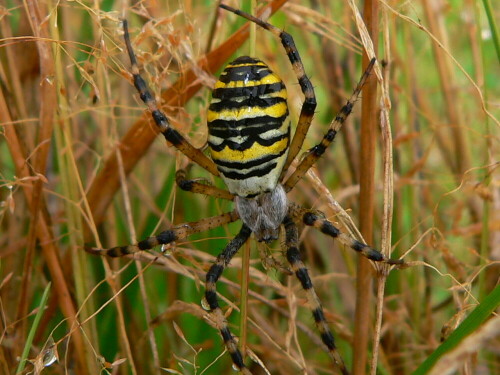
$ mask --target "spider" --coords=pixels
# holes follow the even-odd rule
[[[317,229],[373,261],[396,265],[404,264],[402,260],[390,259],[380,252],[342,232],[316,210],[306,209],[288,200],[287,194],[326,150],[349,114],[373,68],[376,59],[371,60],[350,98],[336,116],[320,143],[308,150],[291,175],[285,180],[286,172],[300,151],[312,120],[316,106],[315,91],[306,74],[298,51],[291,35],[254,16],[222,4],[221,8],[243,17],[275,35],[282,43],[305,98],[293,138],[288,118],[287,93],[283,81],[261,60],[246,56],[240,57],[228,64],[215,85],[207,115],[209,157],[193,146],[175,129],[171,126],[167,117],[159,108],[140,73],[129,35],[127,21],[123,20],[124,38],[130,61],[134,85],[166,140],[192,161],[224,181],[227,191],[196,180],[187,179],[185,170],[176,171],[176,183],[183,190],[234,201],[234,211],[194,222],[181,224],[134,244],[106,249],[86,248],[91,253],[115,257],[125,256],[183,239],[194,233],[205,231],[239,220],[243,221],[241,229],[218,256],[206,275],[204,299],[236,369],[246,375],[251,374],[218,302],[216,284],[231,259],[253,234],[257,241],[268,243],[278,239],[281,230],[285,239],[282,244],[286,259],[305,292],[316,325],[322,340],[334,362],[343,374],[349,373],[336,347],[334,337],[326,321],[323,309],[308,272],[301,258],[298,241],[298,225],[302,223]]]

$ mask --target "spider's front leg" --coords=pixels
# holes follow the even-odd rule
[[[280,182],[284,177],[288,168],[300,150],[307,134],[313,118],[317,104],[314,88],[310,80],[306,74],[300,55],[293,38],[290,34],[254,16],[233,8],[225,4],[220,4],[220,7],[247,19],[252,22],[258,25],[262,28],[272,33],[275,37],[279,39],[287,55],[304,97],[299,118],[289,149],[286,161],[284,165],[280,178]]]
[[[349,373],[337,349],[333,335],[327,323],[321,303],[318,296],[315,291],[313,284],[307,269],[302,261],[300,252],[298,246],[298,227],[291,217],[287,216],[283,222],[285,229],[285,237],[286,257],[291,266],[292,270],[300,282],[306,293],[308,304],[312,312],[315,323],[320,333],[321,339],[326,346],[331,357],[341,371],[343,375],[348,375]]]

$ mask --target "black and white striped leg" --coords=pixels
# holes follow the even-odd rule
[[[287,157],[280,180],[282,180],[291,163],[300,150],[307,134],[313,118],[317,103],[313,86],[305,71],[301,58],[292,36],[286,32],[254,16],[220,3],[220,7],[255,23],[259,26],[275,35],[280,41],[286,53],[296,76],[302,92],[304,95],[304,100],[294,135],[290,145]]]
[[[190,235],[215,228],[235,221],[239,219],[239,215],[235,211],[216,216],[199,220],[195,222],[191,222],[185,223],[175,226],[168,230],[166,230],[155,236],[149,237],[133,245],[119,246],[106,249],[91,247],[86,247],[85,250],[90,253],[98,255],[102,255],[112,257],[120,257],[139,252],[152,249],[156,246],[168,244],[172,242],[184,239]]]
[[[339,368],[343,375],[348,375],[349,373],[337,349],[333,335],[326,321],[321,303],[313,287],[312,281],[306,268],[301,258],[300,252],[298,248],[298,227],[291,217],[287,216],[284,221],[285,231],[285,235],[286,257],[291,266],[292,270],[300,282],[306,293],[307,299],[322,340],[326,346],[334,362]]]
[[[251,375],[250,370],[245,366],[242,354],[238,347],[237,343],[231,333],[226,319],[219,305],[216,290],[216,284],[225,268],[229,263],[233,257],[248,239],[252,232],[246,225],[243,225],[240,231],[235,237],[217,257],[215,262],[210,268],[206,276],[206,284],[205,299],[209,307],[217,327],[220,331],[225,345],[229,353],[236,368],[242,373],[246,375]]]
[[[283,186],[288,193],[305,174],[318,159],[323,155],[327,148],[334,140],[338,132],[341,128],[352,111],[353,108],[361,93],[362,89],[369,77],[376,61],[374,57],[370,62],[353,92],[353,93],[346,103],[340,110],[330,125],[321,142],[307,151],[294,172],[285,182]]]
[[[151,112],[152,117],[158,128],[168,142],[169,142],[191,160],[216,176],[220,175],[214,162],[209,158],[200,150],[196,148],[174,128],[171,126],[168,118],[159,108],[145,81],[140,74],[137,60],[132,47],[128,30],[128,24],[127,20],[123,20],[124,39],[131,64],[131,72],[133,76],[134,85],[139,93],[141,99],[148,107]]]
[[[387,257],[379,251],[362,242],[355,239],[351,236],[342,232],[328,220],[313,212],[305,210],[307,211],[302,215],[303,224],[314,227],[318,229],[323,233],[331,237],[338,239],[341,243],[373,261],[386,263],[392,265],[397,265],[402,266],[406,263],[401,259],[392,259]]]

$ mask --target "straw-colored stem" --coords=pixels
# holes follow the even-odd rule
[[[376,138],[378,104],[377,99],[377,81],[375,75],[372,75],[363,88],[362,95],[363,99],[361,110],[360,169],[360,195],[359,199],[360,221],[360,230],[363,238],[370,243],[373,237],[374,199],[375,144]],[[356,298],[356,308],[354,326],[354,339],[353,350],[355,354],[353,364],[353,375],[361,375],[366,374],[366,369],[368,354],[369,331],[372,275],[371,266],[367,259],[359,256],[357,271]],[[366,25],[374,44],[374,50],[377,51],[378,29],[378,1],[367,0],[363,12]],[[368,65],[369,58],[363,54],[363,69]]]

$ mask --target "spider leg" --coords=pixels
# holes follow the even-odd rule
[[[379,251],[362,242],[355,239],[351,236],[342,232],[328,220],[309,210],[303,209],[302,220],[305,225],[315,227],[323,233],[331,237],[338,239],[341,243],[373,261],[386,263],[390,265],[395,265],[404,266],[405,264],[404,260],[400,259],[393,259],[389,258]]]
[[[366,82],[372,70],[376,60],[377,59],[373,58],[366,69],[356,87],[353,93],[345,105],[340,110],[330,125],[328,130],[319,144],[311,148],[300,162],[293,174],[287,179],[283,185],[288,193],[310,168],[321,156],[329,145],[333,142],[337,133],[351,112],[353,107],[361,92],[362,87]]]
[[[91,247],[86,247],[85,250],[90,253],[99,255],[103,255],[111,257],[120,257],[146,250],[150,250],[156,246],[161,245],[168,244],[175,241],[183,239],[195,233],[205,231],[236,221],[239,217],[235,211],[208,218],[201,219],[195,222],[191,222],[178,225],[166,230],[155,236],[149,237],[133,245],[119,246],[106,249],[103,249]]]
[[[348,375],[349,373],[336,347],[334,337],[326,321],[321,303],[315,291],[310,277],[308,271],[303,262],[298,247],[298,227],[291,217],[287,216],[284,221],[285,233],[286,258],[290,264],[292,269],[306,293],[307,299],[322,340],[326,346],[332,358],[341,371],[343,375]]]
[[[264,29],[269,31],[279,38],[286,52],[305,98],[302,107],[297,126],[289,148],[287,159],[284,165],[280,181],[282,180],[291,163],[300,150],[312,121],[317,104],[313,86],[306,74],[305,70],[298,51],[296,47],[292,36],[286,32],[258,18],[246,13],[228,6],[220,3],[220,7],[247,19],[255,23]]]
[[[210,312],[214,318],[217,327],[220,331],[225,345],[231,357],[234,364],[240,372],[246,375],[251,375],[251,373],[244,363],[242,354],[235,340],[230,331],[224,314],[219,306],[216,291],[216,284],[225,268],[229,263],[233,257],[248,239],[252,232],[246,225],[243,225],[240,231],[235,237],[217,257],[215,262],[210,268],[206,275],[206,284],[205,299],[210,309]]]
[[[208,184],[202,183],[196,180],[191,179],[187,179],[187,173],[185,169],[180,169],[176,171],[176,183],[182,190],[214,197],[217,198],[229,200],[234,200],[234,195],[228,191]]]
[[[188,140],[181,135],[178,131],[171,126],[169,121],[165,114],[160,110],[144,79],[141,77],[136,57],[133,51],[128,30],[128,24],[126,20],[123,21],[124,38],[131,64],[131,70],[133,77],[134,85],[140,95],[141,100],[147,105],[158,128],[165,138],[170,143],[190,159],[217,177],[219,173],[214,162],[210,159],[200,150],[191,145]]]

